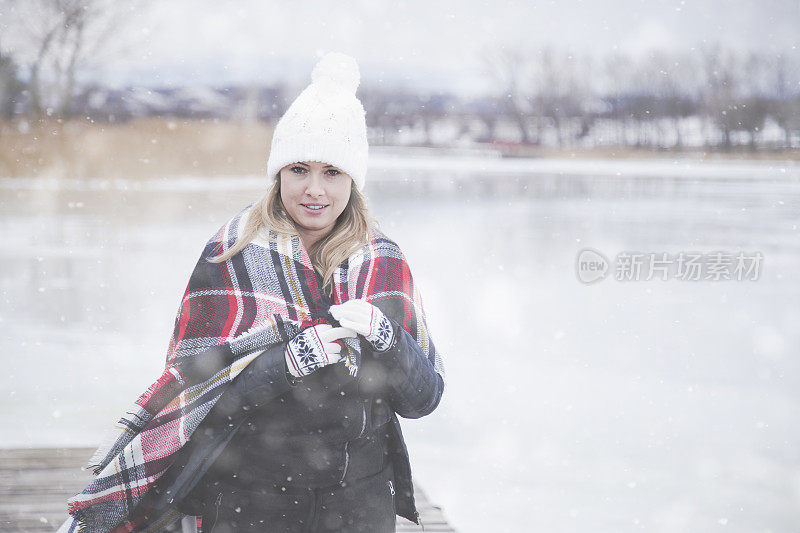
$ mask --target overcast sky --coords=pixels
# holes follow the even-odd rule
[[[800,1],[794,0],[669,0],[608,0],[510,1],[366,0],[346,1],[294,0],[288,1],[160,0],[131,15],[121,37],[128,45],[128,52],[103,65],[102,77],[117,84],[223,84],[229,82],[271,82],[281,78],[305,85],[317,54],[335,49],[356,56],[364,78],[394,83],[405,80],[412,87],[454,90],[465,94],[482,90],[478,57],[482,49],[501,46],[532,47],[547,45],[572,49],[577,53],[606,54],[616,50],[635,55],[653,47],[686,50],[704,43],[719,43],[731,47],[772,52],[800,49]]]

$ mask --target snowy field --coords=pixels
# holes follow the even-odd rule
[[[773,163],[585,162],[418,157],[404,160],[384,155],[374,158],[367,191],[384,230],[402,246],[421,288],[432,333],[445,358],[448,379],[443,402],[432,416],[404,424],[416,479],[459,531],[660,532],[791,532],[800,524],[800,185],[799,167]],[[4,240],[1,276],[0,343],[5,370],[0,377],[0,447],[91,445],[161,369],[175,313],[190,272],[207,238],[233,213],[256,198],[266,181],[259,176],[204,179],[188,177],[149,181],[0,179],[0,229]],[[587,286],[576,277],[576,255],[589,247],[612,259],[620,252],[762,252],[763,260],[757,280],[603,280]]]

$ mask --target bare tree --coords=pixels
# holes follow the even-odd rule
[[[49,115],[68,116],[80,71],[111,50],[119,49],[117,40],[120,31],[131,11],[142,5],[143,1],[135,0],[4,0],[3,5],[10,18],[11,36],[16,42],[15,50],[19,64],[27,66],[31,113],[37,116]]]
[[[737,83],[735,55],[730,51],[724,50],[717,46],[701,50],[705,87],[704,96],[704,104],[707,115],[710,119],[722,132],[722,148],[728,151],[731,147],[731,133],[737,129],[736,104],[736,92],[740,89]]]
[[[674,138],[674,147],[678,149],[683,147],[683,137],[680,124],[682,119],[696,112],[696,106],[692,99],[693,84],[692,80],[696,77],[692,61],[682,53],[670,53],[660,50],[656,50],[649,54],[641,68],[643,84],[648,93],[650,114],[649,119],[655,122],[659,138],[657,143],[660,148],[668,147],[667,134],[671,128]]]
[[[637,76],[633,62],[628,56],[618,53],[613,53],[604,60],[604,71],[606,82],[605,89],[610,106],[609,115],[615,127],[616,145],[627,145],[627,126],[632,117],[629,113],[628,104],[629,92],[636,86],[635,81]]]
[[[0,117],[7,120],[11,118],[13,114],[23,87],[23,85],[18,76],[18,67],[12,58],[3,54],[0,49]]]
[[[551,48],[546,48],[539,51],[536,71],[534,75],[536,90],[535,100],[541,117],[550,119],[555,129],[558,147],[562,147],[579,135],[584,134],[588,127],[588,117],[584,116],[582,105],[588,93],[588,76],[592,65],[588,59],[581,61],[568,51],[559,52]],[[580,123],[579,131],[574,131],[573,125],[576,120]]]
[[[504,112],[516,122],[523,143],[528,144],[532,141],[528,129],[528,119],[531,114],[531,58],[523,49],[503,48],[496,49],[485,49],[481,55],[481,63],[484,71],[496,88],[496,92],[500,94],[504,103]]]
[[[772,82],[776,88],[776,93],[770,104],[770,113],[784,132],[784,148],[792,148],[792,132],[800,129],[800,95],[796,91],[792,91],[792,87],[800,87],[800,62],[795,57],[793,62],[786,54],[779,54],[775,57],[772,70],[773,74]]]
[[[742,92],[740,101],[738,105],[737,122],[739,129],[747,131],[749,135],[749,146],[752,151],[757,150],[757,139],[765,123],[769,110],[769,98],[774,95],[775,87],[769,86],[771,65],[764,55],[757,53],[750,53],[742,62],[740,70]]]

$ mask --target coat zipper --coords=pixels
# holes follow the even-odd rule
[[[340,478],[340,483],[343,483],[346,475],[349,463],[349,453],[348,448],[349,442],[346,442],[344,446],[344,455],[345,461],[344,468],[341,479]]]
[[[348,450],[349,441],[345,443],[344,450],[344,454],[345,462],[344,469],[339,483],[343,483],[346,475],[349,464],[349,448]],[[365,434],[366,430],[366,408],[362,402],[362,427],[360,432],[357,438],[361,437]]]
[[[219,508],[221,503],[222,497],[222,492],[220,492],[217,497],[214,504],[215,506],[215,514],[214,521],[211,525],[209,533],[213,533],[215,527],[218,519],[219,513]],[[204,530],[206,526],[202,526]]]
[[[357,438],[359,438],[363,437],[366,431],[366,408],[364,404],[362,402],[362,426],[361,431]]]

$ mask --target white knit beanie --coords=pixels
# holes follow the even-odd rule
[[[367,167],[368,149],[364,108],[355,95],[360,79],[358,65],[352,57],[341,53],[333,52],[325,55],[314,68],[311,75],[312,82],[293,102],[275,127],[267,165],[267,174],[271,179],[287,164],[304,161],[317,161],[335,166],[352,177],[353,181],[360,190],[364,187]]]

